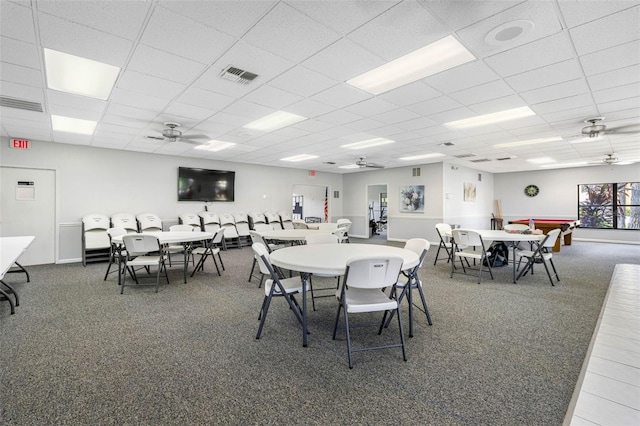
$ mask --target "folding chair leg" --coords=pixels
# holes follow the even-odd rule
[[[6,291],[2,290],[4,294],[9,293],[9,294],[13,294],[15,299],[15,306],[18,307],[19,305],[19,298],[18,294],[13,287],[4,281],[0,279],[0,283],[9,289]]]
[[[267,296],[265,296],[260,314],[260,322],[258,330],[256,335],[256,339],[260,339],[264,324],[268,311],[271,300],[271,295]]]

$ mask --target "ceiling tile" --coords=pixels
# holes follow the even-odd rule
[[[270,85],[300,96],[311,96],[337,84],[337,81],[307,68],[300,66],[295,67],[278,76],[269,82]]]
[[[416,113],[424,116],[454,109],[462,106],[460,103],[446,96],[442,96],[440,97],[431,99],[406,107],[410,110]]]
[[[253,1],[248,0],[238,1],[189,1],[159,0],[157,5],[170,10],[174,13],[179,14],[199,22],[200,23],[231,35],[235,37],[239,37],[246,32],[270,9],[278,2],[265,0]]]
[[[497,80],[492,82],[449,94],[448,96],[462,104],[474,104],[485,101],[502,97],[513,94],[514,92],[503,80]]]
[[[123,89],[134,92],[139,92],[148,95],[168,100],[173,99],[185,89],[185,85],[152,76],[147,75],[133,71],[127,69],[117,82],[117,87]]]
[[[455,92],[493,81],[499,79],[499,76],[484,63],[479,61],[474,61],[459,66],[445,72],[440,73],[422,80],[430,86],[438,90],[444,94]]]
[[[38,1],[38,10],[47,14],[51,14],[63,19],[67,19],[81,25],[92,28],[133,41],[138,38],[140,26],[144,23],[151,6],[151,2],[113,1],[64,1]]]
[[[41,68],[40,55],[40,49],[35,45],[25,42],[5,37],[0,37],[0,55],[3,62],[24,66],[30,68],[40,70]]]
[[[638,40],[591,54],[579,57],[586,76],[598,74],[617,69],[623,68],[640,63],[640,40]]]
[[[32,13],[31,9],[16,3],[4,1],[0,3],[0,35],[6,37],[32,44],[36,44],[36,39]]]
[[[43,84],[42,75],[41,71],[26,67],[5,62],[0,62],[0,80],[12,82],[20,84],[42,88]]]
[[[268,85],[263,85],[245,96],[243,99],[255,103],[277,109],[281,109],[290,105],[303,99],[303,97],[291,93]]]
[[[186,84],[190,83],[205,70],[205,66],[201,63],[189,60],[157,49],[139,44],[130,60],[128,69],[179,83]]]
[[[229,105],[235,100],[228,96],[190,86],[176,99],[176,101],[187,104],[215,110],[220,110]]]
[[[399,3],[349,34],[348,38],[366,49],[387,60],[392,60],[432,43],[448,35],[448,30],[419,3],[411,1]]]
[[[215,30],[191,19],[178,15],[171,11],[161,7],[157,7],[147,25],[141,39],[141,43],[186,58],[205,64],[209,64],[213,62],[231,46],[235,39],[228,35]]]
[[[396,106],[383,100],[376,98],[370,98],[361,102],[345,107],[344,110],[350,112],[366,117],[382,113],[396,109]]]
[[[583,77],[578,62],[574,60],[570,60],[557,63],[526,72],[506,78],[505,81],[515,90],[519,92],[525,92],[530,90],[549,86],[563,82],[577,79]]]
[[[563,29],[557,17],[554,3],[546,1],[534,1],[521,3],[504,11],[467,27],[457,32],[459,39],[475,54],[483,57],[507,50],[557,33]],[[490,32],[499,26],[522,20],[531,22],[534,28],[527,34],[524,30],[519,36],[508,42],[496,43],[489,43],[484,40]]]
[[[320,51],[302,63],[303,65],[333,79],[340,81],[344,81],[382,65],[385,61],[381,58],[377,56],[347,39],[341,39],[330,46]]]
[[[587,77],[587,80],[591,89],[596,91],[618,86],[635,82],[637,82],[640,75],[640,64],[630,66]]]
[[[346,84],[339,84],[311,97],[311,99],[339,108],[358,103],[370,98],[372,96],[366,93]]]
[[[486,63],[500,75],[506,77],[521,73],[570,59],[574,56],[572,50],[572,48],[564,33],[559,33],[501,53],[486,58]],[[548,46],[553,46],[552,50]]]
[[[543,114],[556,112],[566,110],[594,105],[594,103],[591,94],[584,94],[580,95],[574,96],[541,103],[530,106],[538,114]]]
[[[50,49],[119,67],[123,67],[126,63],[133,46],[132,42],[123,38],[112,35],[50,15],[38,13],[39,30],[42,46]]]
[[[339,36],[336,32],[318,23],[284,3],[278,3],[269,13],[244,36],[245,40],[253,45],[292,61],[299,62],[311,56],[320,49],[325,47],[338,40]],[[274,31],[273,28],[286,28],[286,31]]]
[[[453,30],[458,30],[497,14],[505,10],[515,6],[524,0],[502,1],[476,1],[472,2],[462,1],[438,0],[419,0]]]
[[[569,28],[572,28],[582,24],[587,23],[627,8],[633,7],[640,3],[636,0],[609,0],[605,1],[594,2],[576,1],[565,1],[557,2],[563,17]]]
[[[604,103],[627,98],[640,97],[640,82],[637,82],[629,84],[623,85],[616,87],[593,92],[594,99],[598,103]]]
[[[640,39],[640,6],[599,19],[577,27],[570,30],[571,37],[574,43],[576,50],[579,55],[584,55],[612,47],[621,44]]]
[[[520,93],[520,95],[528,104],[535,104],[587,93],[590,91],[584,79],[577,79],[570,81],[561,83],[525,92]]]

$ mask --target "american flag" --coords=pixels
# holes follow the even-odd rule
[[[325,192],[324,209],[324,221],[327,222],[328,222],[328,188],[329,187],[325,188]]]

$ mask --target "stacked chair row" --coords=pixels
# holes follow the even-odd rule
[[[291,213],[285,211],[258,213],[216,213],[208,211],[202,211],[197,213],[187,213],[179,215],[179,224],[189,225],[203,231],[214,232],[223,227],[225,228],[223,249],[230,247],[241,247],[252,244],[249,231],[255,229],[256,225],[268,225],[276,229],[294,229]],[[123,228],[129,233],[155,232],[164,230],[162,221],[158,215],[153,213],[143,213],[135,215],[131,213],[117,213],[110,216],[103,214],[87,214],[82,219],[82,262],[85,267],[88,262],[104,261],[109,259],[110,241],[107,230],[111,228]]]

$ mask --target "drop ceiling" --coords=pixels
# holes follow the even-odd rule
[[[603,116],[608,129],[640,130],[640,1],[248,1],[0,1],[0,96],[42,105],[42,111],[1,106],[0,136],[159,154],[342,173],[363,170],[338,168],[353,163],[360,157],[389,168],[444,161],[493,173],[540,169],[540,165],[527,161],[547,157],[559,164],[599,160],[614,152],[620,160],[640,158],[640,133],[609,134],[586,143],[576,143],[588,118]],[[438,40],[452,34],[477,58],[473,61],[375,96],[345,83],[349,79]],[[107,101],[48,90],[44,69],[44,47],[122,68]],[[237,144],[218,153],[195,149],[192,144],[147,138],[161,135],[165,122],[179,123],[181,132]],[[443,125],[447,122],[524,106],[532,108],[534,116],[457,131]],[[279,110],[307,117],[304,121],[269,133],[246,129],[243,125]],[[94,134],[86,136],[52,131],[51,115],[98,121]],[[345,149],[340,146],[372,138],[394,139],[395,143],[358,150]],[[221,75],[230,66],[258,75],[244,84]],[[549,143],[499,148],[495,144],[558,136],[564,139]],[[399,158],[440,152],[445,156],[426,160],[403,161]],[[292,163],[280,159],[303,154],[316,155],[315,159]]]

